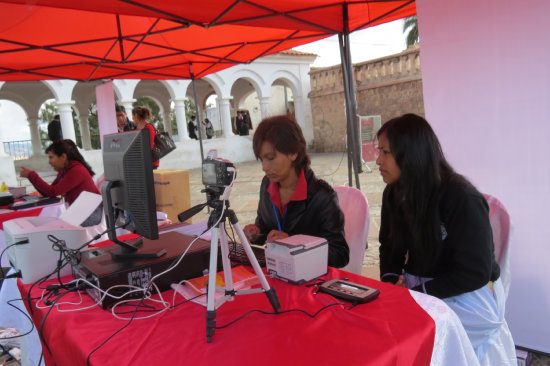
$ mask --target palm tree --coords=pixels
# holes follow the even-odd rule
[[[403,28],[403,33],[407,33],[408,31],[407,38],[407,47],[409,47],[419,42],[418,23],[416,14],[415,16],[408,17],[404,19]]]

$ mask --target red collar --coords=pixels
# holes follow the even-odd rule
[[[296,187],[291,197],[285,206],[281,208],[281,201],[279,187],[278,183],[272,182],[268,185],[267,191],[270,195],[271,200],[279,210],[280,213],[283,214],[287,207],[289,202],[294,201],[302,201],[307,199],[307,182],[305,178],[304,170],[301,171]]]

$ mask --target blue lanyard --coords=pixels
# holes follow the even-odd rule
[[[279,220],[279,216],[277,212],[278,211],[275,204],[272,201],[272,205],[277,223],[278,226],[278,230],[282,232],[285,225],[286,220],[286,216],[287,210],[285,209],[283,217],[283,225],[281,228],[281,224]]]

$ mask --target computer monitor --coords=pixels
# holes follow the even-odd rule
[[[123,247],[120,254],[115,254],[114,259],[138,259],[157,258],[164,254],[162,250],[156,253],[142,253],[138,251],[141,241],[130,244],[119,240],[116,235],[116,223],[127,224],[125,228],[153,241],[159,237],[156,212],[156,205],[149,130],[145,129],[120,133],[104,135],[103,140],[103,160],[105,181],[102,186],[102,195],[108,230],[109,239]]]

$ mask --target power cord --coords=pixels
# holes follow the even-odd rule
[[[0,263],[5,252],[10,248],[14,246],[20,245],[27,244],[29,243],[28,239],[25,239],[18,242],[8,245],[4,248],[0,254]],[[6,279],[11,278],[9,277],[5,277],[6,275],[3,268],[0,265],[0,270],[1,278]],[[20,276],[20,270],[19,272],[19,278]]]
[[[254,309],[249,311],[235,319],[223,325],[214,327],[217,329],[222,329],[227,327],[231,325],[244,318],[250,314],[256,312],[267,315],[281,315],[286,313],[295,312],[299,312],[304,314],[312,318],[314,318],[321,312],[333,306],[340,305],[346,305],[346,303],[340,302],[335,302],[337,303],[332,303],[324,306],[312,314],[305,310],[301,309],[291,309],[279,311],[278,313],[265,311],[264,310]],[[344,309],[347,310],[349,309]]]

